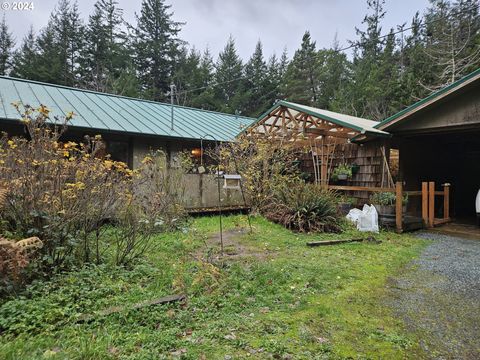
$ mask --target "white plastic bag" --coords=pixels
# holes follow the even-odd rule
[[[356,208],[352,208],[346,216],[346,218],[352,222],[356,225],[357,225],[359,219],[362,214],[362,210]]]
[[[362,210],[362,213],[359,218],[357,225],[357,230],[364,232],[372,232],[379,233],[378,218],[378,214],[374,206],[365,204]]]
[[[379,233],[378,218],[378,213],[373,205],[369,206],[370,205],[365,204],[362,210],[357,209],[355,208],[350,210],[346,217],[349,220],[356,224],[358,230],[364,232],[372,232]]]

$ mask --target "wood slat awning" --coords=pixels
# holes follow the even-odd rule
[[[311,143],[312,140],[320,140],[324,143],[329,143],[334,141],[335,143],[348,142],[355,138],[355,141],[360,141],[379,136],[389,136],[389,134],[374,127],[379,122],[324,110],[285,101],[279,101],[274,106],[261,116],[246,131],[247,135],[252,136],[259,135],[268,139],[276,139],[289,142],[301,146]]]
[[[350,142],[356,142],[365,141],[374,137],[389,137],[388,133],[375,128],[378,122],[298,104],[285,101],[279,101],[270,109],[258,118],[259,119],[244,131],[248,137],[259,137],[270,140],[290,144],[294,147],[309,149],[312,157],[316,183],[328,184],[332,168],[334,155],[338,147]]]

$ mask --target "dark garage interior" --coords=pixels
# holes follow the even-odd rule
[[[407,190],[420,190],[422,181],[435,181],[437,190],[442,190],[441,184],[451,183],[450,210],[450,215],[455,222],[475,222],[476,217],[475,204],[475,199],[480,187],[480,130],[427,134],[404,137],[399,141],[400,155],[400,175],[404,182]],[[436,201],[435,211],[439,214],[443,213],[443,201]]]

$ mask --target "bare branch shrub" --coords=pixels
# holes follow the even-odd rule
[[[162,151],[157,151],[144,158],[136,176],[129,182],[129,188],[124,194],[124,200],[116,216],[115,228],[113,232],[116,246],[115,257],[116,264],[126,265],[149,249],[152,237],[157,234],[175,229],[185,216],[184,209],[179,205],[184,191],[180,185],[182,174],[181,170],[167,169],[166,157]]]
[[[275,191],[279,187],[293,183],[299,179],[299,172],[297,160],[298,156],[297,150],[287,143],[259,138],[251,138],[243,136],[239,138],[237,142],[233,143],[227,143],[220,145],[220,150],[212,150],[210,156],[220,161],[221,169],[227,172],[241,174],[244,186],[244,190],[247,198],[253,210],[261,213],[266,206],[272,202]]]
[[[8,191],[1,191],[0,231],[14,238],[22,238],[36,236],[42,239],[43,245],[35,264],[41,272],[46,273],[93,261],[98,263],[106,261],[115,253],[115,263],[123,264],[131,261],[147,249],[146,242],[153,234],[166,229],[181,216],[181,210],[177,205],[179,192],[178,183],[173,174],[165,172],[165,166],[159,163],[160,156],[153,155],[145,159],[139,170],[131,171],[125,163],[113,161],[108,157],[101,157],[104,147],[101,137],[87,138],[83,143],[61,142],[62,137],[73,114],[69,114],[64,119],[50,118],[48,108],[42,106],[36,109],[26,106],[22,108],[16,105],[26,127],[28,138],[11,138],[4,134],[0,139],[0,190],[8,187]],[[113,249],[110,239],[112,232],[108,223],[116,224],[119,228],[113,231],[114,237]]]

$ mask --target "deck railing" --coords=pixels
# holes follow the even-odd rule
[[[450,221],[449,209],[450,185],[449,183],[443,184],[443,191],[435,191],[435,182],[422,182],[422,189],[419,191],[405,191],[402,182],[396,182],[395,188],[373,187],[349,186],[335,185],[327,185],[328,189],[334,190],[345,191],[383,192],[391,192],[396,194],[395,217],[396,231],[400,233],[403,232],[403,196],[408,195],[409,197],[416,196],[422,196],[422,217],[425,228],[430,228]],[[439,196],[443,197],[443,207],[444,209],[442,218],[435,218],[435,197]]]

